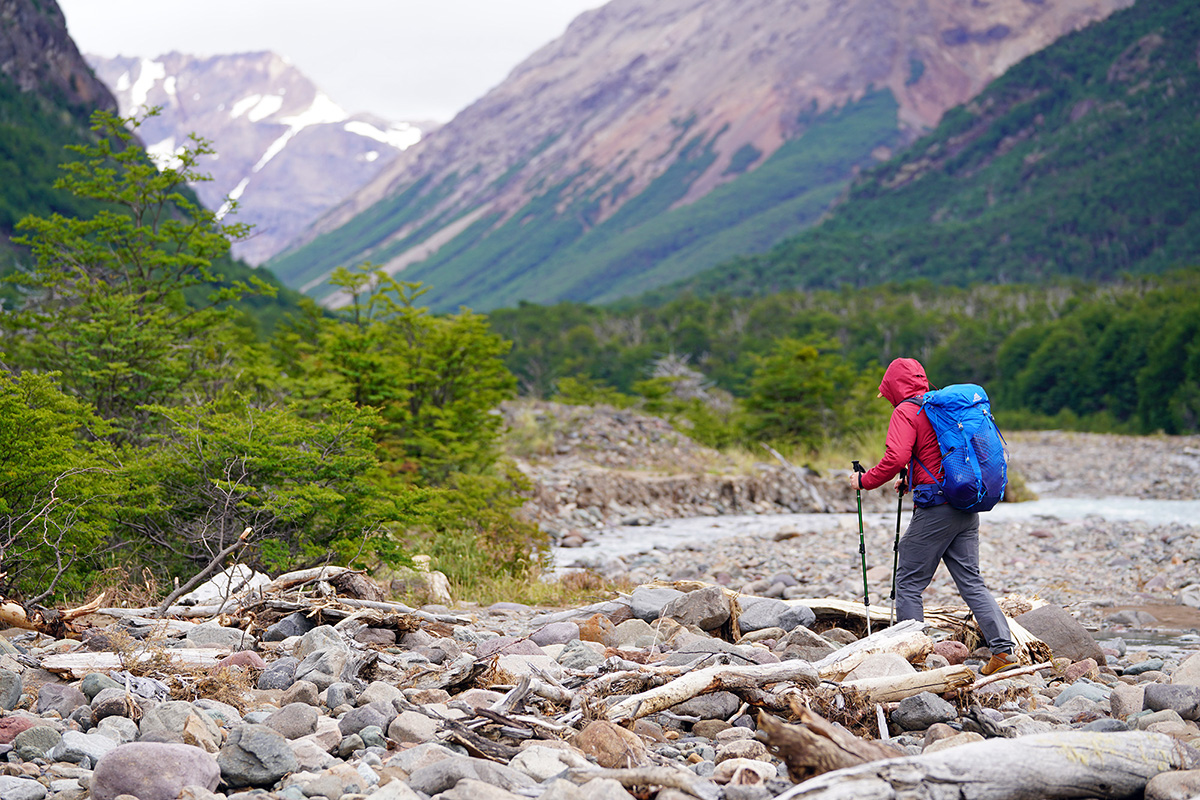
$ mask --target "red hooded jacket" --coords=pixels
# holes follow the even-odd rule
[[[894,406],[886,438],[886,450],[883,459],[860,478],[863,489],[873,489],[881,486],[898,474],[901,468],[908,466],[915,456],[925,466],[912,465],[910,481],[915,485],[938,483],[942,476],[940,448],[931,424],[917,404],[901,402],[909,398],[919,398],[930,389],[923,366],[916,359],[896,358],[887,368],[879,388],[880,393]]]

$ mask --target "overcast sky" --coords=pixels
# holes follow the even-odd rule
[[[175,50],[200,56],[270,50],[288,58],[347,112],[370,111],[392,120],[447,119],[504,79],[510,70],[538,48],[562,34],[569,22],[583,10],[603,5],[605,0],[200,0],[59,0],[73,39],[84,53],[152,57]]]

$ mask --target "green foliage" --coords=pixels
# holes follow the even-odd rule
[[[94,566],[109,529],[109,520],[125,483],[110,447],[97,437],[105,434],[107,426],[85,405],[61,392],[49,375],[24,374],[17,377],[6,372],[0,373],[0,575],[4,596],[23,596],[36,601],[58,593],[79,589]]]
[[[219,226],[213,214],[189,201],[182,193],[187,181],[202,179],[194,170],[199,157],[212,151],[204,141],[196,139],[179,154],[176,166],[159,171],[136,145],[128,124],[136,122],[98,111],[94,118],[95,143],[69,147],[81,158],[66,164],[56,187],[103,205],[90,219],[57,215],[24,218],[18,227],[26,233],[15,241],[29,246],[36,260],[35,268],[9,277],[27,298],[26,306],[5,316],[8,357],[17,365],[60,372],[64,388],[114,423],[116,439],[136,441],[148,434],[144,406],[203,392],[218,381],[228,353],[222,334],[230,329],[233,313],[227,304],[252,291],[267,293],[274,291],[261,280],[219,286],[223,278],[212,270],[212,261],[227,254],[230,238],[246,235],[244,226]],[[198,286],[214,286],[204,306],[187,304],[183,292]]]
[[[257,409],[247,404],[229,412],[212,403],[186,407],[153,406],[146,410],[167,421],[142,454],[136,477],[146,493],[141,513],[129,515],[122,524],[137,535],[128,541],[141,559],[162,563],[171,571],[185,570],[191,564],[206,564],[215,553],[237,540],[246,525],[252,528],[258,554],[249,560],[257,566],[275,570],[332,560],[340,563],[381,557],[392,561],[397,556],[391,526],[412,521],[412,503],[399,503],[370,479],[377,466],[372,435],[380,421],[376,412],[342,401],[329,404],[314,417],[304,417],[293,407]]]
[[[572,405],[592,406],[597,405],[608,405],[617,408],[626,408],[633,405],[635,398],[622,393],[598,380],[586,377],[568,377],[557,380],[557,391],[551,399],[556,402]]]

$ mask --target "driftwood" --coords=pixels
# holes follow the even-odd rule
[[[721,790],[715,783],[700,778],[686,769],[669,767],[642,767],[625,769],[572,769],[567,772],[568,779],[577,784],[582,784],[595,779],[614,779],[627,788],[643,786],[665,787],[678,789],[703,800],[717,800],[721,795]]]
[[[932,650],[933,641],[923,632],[924,623],[913,620],[907,620],[886,628],[837,650],[814,664],[821,678],[828,680],[840,680],[869,656],[885,652],[896,653],[909,660],[920,658]]]
[[[817,674],[812,665],[800,660],[791,660],[773,664],[742,666],[716,666],[690,672],[666,684],[632,696],[612,706],[608,712],[608,720],[615,722],[634,720],[668,708],[698,695],[717,690],[737,690],[744,687],[759,687],[766,684],[784,682],[803,683],[814,687],[818,682]]]
[[[867,703],[894,702],[924,692],[939,694],[971,686],[976,674],[966,665],[954,665],[946,667],[903,675],[868,678],[841,682],[835,691],[855,693],[860,702]]]
[[[115,652],[81,652],[50,655],[42,658],[41,667],[50,672],[69,675],[74,678],[82,678],[92,672],[102,672],[125,669],[128,663],[148,661],[160,657],[168,658],[172,667],[211,668],[231,652],[227,649],[207,648],[168,648],[152,652],[146,652],[131,654],[124,657]]]
[[[1163,734],[1140,732],[1104,733],[1070,731],[1004,739],[991,739],[924,755],[873,762],[821,774],[782,793],[774,800],[897,800],[916,796],[926,800],[1054,800],[1058,798],[1139,798],[1148,780],[1164,771],[1195,768],[1195,751]]]
[[[761,711],[758,717],[759,738],[786,763],[789,777],[796,783],[820,774],[873,761],[901,757],[903,753],[887,745],[862,739],[823,718],[805,706],[793,704],[799,719],[796,724],[789,724]]]
[[[92,601],[82,606],[61,611],[37,607],[28,608],[12,600],[0,600],[0,624],[39,632],[55,638],[78,638],[79,633],[72,623],[78,618],[97,612],[105,596],[103,592]]]

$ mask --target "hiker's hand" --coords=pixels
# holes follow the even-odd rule
[[[894,488],[897,495],[902,496],[907,493],[908,489],[906,480],[898,475],[894,484]]]
[[[862,490],[866,490],[861,486],[860,479],[861,473],[851,471],[850,476],[850,482],[852,487],[855,491]]]

